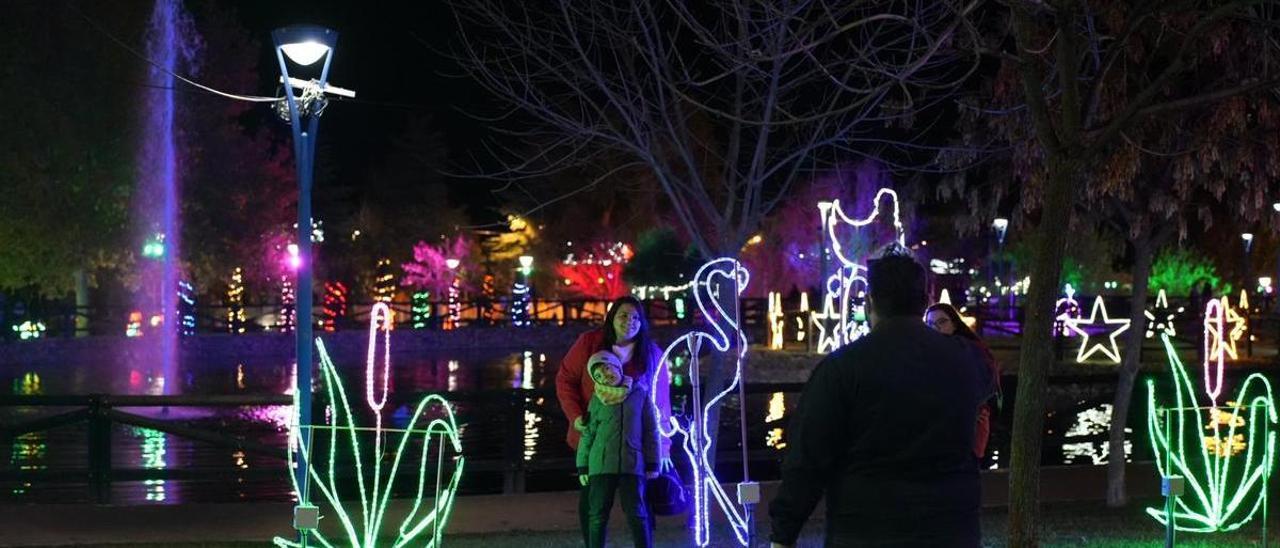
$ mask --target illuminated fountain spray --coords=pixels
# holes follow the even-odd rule
[[[134,205],[136,236],[141,254],[139,284],[134,310],[142,312],[142,334],[154,341],[147,347],[156,349],[161,378],[169,380],[168,387],[174,387],[177,358],[179,272],[177,264],[181,248],[178,214],[180,166],[175,139],[175,103],[173,74],[194,58],[197,40],[180,0],[156,0],[146,35],[146,56],[155,64],[149,68],[147,86],[143,88],[142,133],[137,167],[139,184]]]

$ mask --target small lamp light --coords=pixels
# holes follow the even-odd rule
[[[460,265],[460,261],[457,259],[451,258],[446,260],[446,265],[450,270],[454,270]]]

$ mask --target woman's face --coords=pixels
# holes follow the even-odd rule
[[[926,323],[935,330],[946,335],[952,335],[956,332],[956,327],[948,315],[940,310],[929,311],[926,319]]]
[[[613,319],[612,325],[618,342],[627,342],[636,337],[641,327],[642,320],[640,314],[632,304],[623,304],[618,307]]]

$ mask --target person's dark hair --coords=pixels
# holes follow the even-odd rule
[[[911,257],[898,254],[890,254],[883,257],[869,261],[867,269],[867,283],[872,303],[878,315],[885,318],[906,316],[918,318],[922,317],[928,304],[927,281],[924,268]]]
[[[955,328],[955,335],[961,336],[974,341],[981,341],[977,334],[963,321],[958,311],[952,304],[946,303],[937,303],[928,307],[925,313],[926,315],[935,311],[939,311],[945,314],[951,321]]]
[[[649,366],[649,355],[652,344],[649,329],[649,323],[643,302],[633,296],[627,295],[616,299],[610,304],[604,320],[604,340],[607,350],[617,343],[617,335],[613,323],[619,308],[625,304],[632,305],[639,315],[640,321],[640,327],[634,339],[632,358],[638,364],[642,364],[646,369],[646,374],[654,373],[647,370]]]

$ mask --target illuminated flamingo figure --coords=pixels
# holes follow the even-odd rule
[[[690,357],[688,372],[692,390],[694,416],[684,420],[671,416],[659,421],[659,429],[662,435],[670,438],[678,432],[684,436],[683,448],[692,463],[694,504],[695,542],[699,547],[709,544],[709,506],[713,497],[725,514],[738,541],[745,546],[748,541],[747,513],[726,494],[714,472],[714,460],[710,454],[711,438],[707,431],[708,411],[741,383],[742,358],[747,348],[747,341],[740,329],[736,312],[732,314],[726,312],[719,299],[719,284],[733,285],[735,293],[733,303],[743,292],[749,280],[749,273],[736,259],[720,258],[704,264],[696,273],[691,289],[703,317],[707,319],[711,331],[693,331],[678,338],[665,349],[654,376],[651,394],[656,393],[659,376],[670,373],[666,370],[674,353],[683,349]],[[699,371],[699,352],[704,341],[711,344],[716,352],[728,353],[736,342],[737,353],[734,357],[734,376],[729,384],[704,401]],[[656,416],[664,416],[654,400]]]

